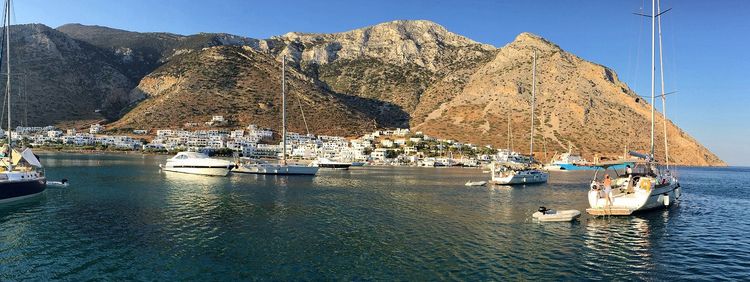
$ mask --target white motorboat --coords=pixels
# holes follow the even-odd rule
[[[532,214],[533,218],[541,222],[568,222],[574,220],[581,216],[581,212],[577,210],[563,210],[559,211],[548,209],[544,207],[540,207],[538,211]]]
[[[344,162],[332,160],[327,158],[320,158],[318,159],[311,164],[314,166],[316,166],[321,168],[325,168],[341,170],[345,170],[349,169],[349,167],[353,164],[349,162]]]
[[[167,160],[166,165],[159,165],[164,171],[211,176],[227,176],[228,174],[234,166],[232,162],[225,160],[210,158],[206,155],[202,153],[192,152],[180,152],[173,157]]]
[[[659,164],[655,158],[655,38],[657,18],[658,16],[661,87],[661,95],[663,120],[667,120],[664,82],[664,78],[661,37],[661,11],[656,0],[652,0],[652,15],[647,15],[652,21],[651,96],[651,138],[649,155],[630,151],[629,154],[639,159],[634,161],[634,167],[620,175],[614,167],[623,165],[623,161],[607,163],[600,165],[604,170],[611,169],[614,175],[610,181],[611,192],[607,193],[603,183],[597,181],[598,169],[590,186],[588,197],[590,208],[585,211],[591,215],[630,215],[636,212],[660,208],[667,208],[674,205],[675,201],[681,197],[681,188],[678,180],[669,167],[669,150],[666,123],[664,123],[664,150],[666,166]]]
[[[3,40],[6,44],[3,48],[6,53],[0,60],[0,65],[5,64],[6,73],[4,75],[6,79],[4,92],[6,99],[2,104],[7,105],[7,128],[6,135],[7,139],[0,162],[0,204],[30,198],[40,194],[46,190],[47,184],[44,168],[32,151],[28,148],[20,152],[13,149],[12,135],[11,108],[12,103],[11,96],[12,77],[19,77],[11,72],[10,56],[11,52],[10,45],[11,40],[10,36],[11,16],[12,7],[10,1],[6,1],[3,26]]]

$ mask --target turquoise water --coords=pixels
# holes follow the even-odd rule
[[[749,168],[680,168],[683,196],[677,207],[624,218],[591,218],[585,215],[578,222],[540,224],[529,219],[538,206],[585,210],[589,172],[552,173],[548,185],[521,187],[464,187],[467,180],[482,180],[488,176],[477,169],[369,167],[342,171],[322,171],[318,177],[277,177],[241,175],[219,178],[160,173],[157,166],[166,156],[53,154],[42,156],[50,179],[70,178],[72,185],[67,188],[50,188],[40,198],[0,208],[0,280],[76,280],[93,279],[122,280],[395,280],[498,280],[539,279],[550,280],[617,279],[621,280],[688,279],[695,280],[746,279],[750,273],[750,200],[748,193]]]

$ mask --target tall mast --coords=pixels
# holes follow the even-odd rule
[[[507,144],[508,148],[508,152],[511,152],[512,148],[511,143],[511,123],[510,112],[509,112],[507,117],[508,125],[508,139]]]
[[[652,11],[651,16],[652,20],[652,24],[651,57],[651,133],[650,152],[650,156],[653,160],[654,156],[654,136],[655,126],[654,122],[655,116],[655,110],[654,106],[655,100],[655,35],[656,11],[656,0],[652,0]]]
[[[282,150],[282,165],[286,165],[286,142],[287,137],[286,126],[286,112],[285,89],[285,64],[286,58],[285,54],[282,58],[282,145],[283,143]]]
[[[530,163],[533,158],[533,149],[534,129],[534,121],[535,99],[535,87],[536,83],[535,81],[536,59],[536,50],[534,50],[533,62],[532,71],[532,88],[531,111],[531,125],[530,148]]]
[[[669,169],[669,162],[667,130],[666,104],[664,80],[663,55],[662,51],[663,49],[662,41],[661,22],[660,0],[657,0],[658,27],[659,53],[661,84],[660,82],[661,88],[662,112],[663,114],[663,128],[665,155],[665,160],[667,169]]]
[[[8,129],[7,133],[8,151],[8,155],[12,161],[12,148],[11,143],[12,143],[11,130],[12,123],[11,122],[11,80],[10,47],[10,28],[11,24],[10,15],[11,0],[7,0],[5,9],[6,15],[5,14],[6,20],[5,32],[6,38],[5,37],[6,45],[6,57],[5,59],[7,67],[6,94],[7,98],[8,110]],[[12,162],[9,164],[12,168]]]

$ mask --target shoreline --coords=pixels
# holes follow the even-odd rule
[[[173,153],[165,152],[151,152],[145,151],[123,150],[101,150],[79,149],[57,149],[43,148],[32,148],[34,151],[42,153],[62,153],[85,154],[108,154],[129,155],[166,156],[173,155]],[[671,164],[671,166],[682,168],[688,168],[692,167],[703,168],[711,168],[750,167],[750,166],[716,165],[691,165],[675,164]]]

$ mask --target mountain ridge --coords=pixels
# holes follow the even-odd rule
[[[499,147],[507,147],[507,117],[512,121],[514,148],[528,147],[530,69],[533,50],[537,50],[538,62],[536,140],[549,152],[567,150],[568,142],[585,155],[612,155],[626,148],[643,149],[648,139],[640,129],[650,121],[643,116],[650,107],[642,100],[635,102],[636,93],[618,79],[614,70],[571,54],[549,40],[531,33],[520,33],[514,40],[499,48],[458,35],[433,22],[421,20],[398,20],[332,34],[291,32],[266,39],[256,39],[221,33],[207,33],[187,36],[167,33],[140,33],[121,30],[98,32],[108,27],[73,25],[63,25],[56,29],[76,42],[93,46],[102,54],[101,62],[129,80],[125,106],[122,91],[116,96],[121,108],[121,118],[112,124],[113,129],[173,127],[188,121],[201,121],[218,109],[242,108],[225,114],[237,124],[256,121],[262,126],[275,127],[279,83],[270,78],[279,76],[281,60],[286,60],[291,82],[297,89],[307,117],[313,117],[313,132],[348,136],[376,128],[407,127],[432,135]],[[673,162],[701,165],[725,165],[721,160],[670,121],[659,118],[658,123],[667,122]],[[202,103],[199,98],[223,97],[214,105]]]

